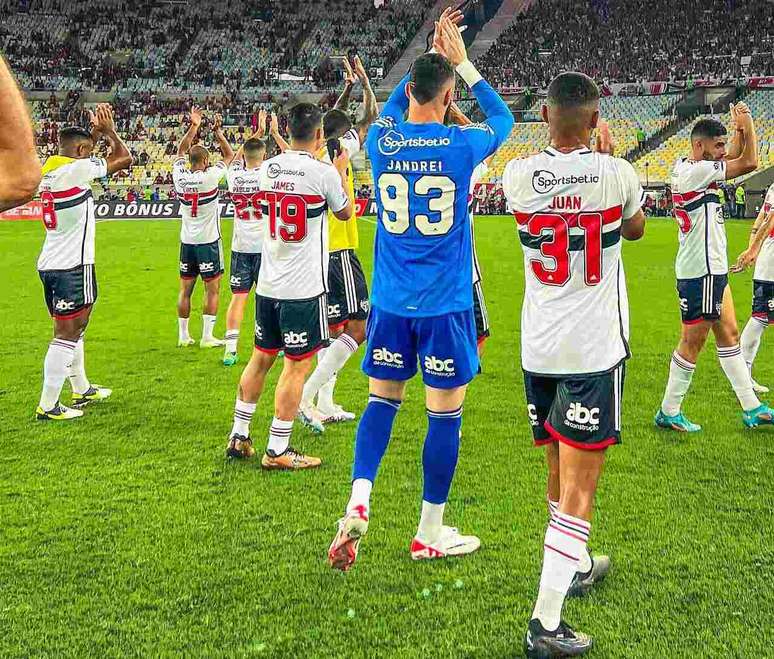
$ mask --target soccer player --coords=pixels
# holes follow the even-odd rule
[[[743,356],[750,372],[759,348],[762,336],[769,323],[774,320],[774,184],[768,190],[763,204],[752,229],[748,248],[740,255],[731,271],[740,272],[746,269],[750,264],[755,263],[753,278],[753,291],[752,314],[742,333],[740,345]],[[753,379],[753,386],[756,393],[768,393],[768,387],[759,384]]]
[[[621,239],[638,240],[644,233],[645,216],[641,209],[645,197],[636,172],[628,162],[610,155],[609,131],[601,131],[597,152],[590,150],[591,134],[599,122],[599,89],[585,74],[569,72],[558,75],[550,84],[542,115],[549,128],[550,146],[538,155],[508,162],[503,175],[503,188],[518,225],[518,235],[524,252],[525,292],[521,320],[521,353],[528,413],[535,445],[547,447],[549,517],[538,596],[524,641],[527,657],[551,657],[582,654],[593,645],[588,635],[573,631],[560,617],[566,595],[582,594],[603,578],[611,565],[607,557],[590,557],[587,549],[594,499],[607,447],[620,442],[624,365],[629,356],[628,304],[621,254]]]
[[[95,207],[90,183],[132,166],[132,155],[116,132],[112,110],[109,105],[99,105],[92,117],[92,132],[76,126],[60,129],[58,155],[49,157],[43,168],[40,194],[46,237],[37,265],[48,309],[53,319],[54,335],[44,361],[44,385],[36,415],[37,420],[70,420],[84,415],[81,408],[93,401],[104,400],[112,394],[110,389],[91,384],[86,376],[84,358],[84,335],[97,295],[97,283],[95,271]],[[72,389],[72,409],[62,405],[59,400],[64,381],[69,377]],[[96,141],[101,135],[107,142],[111,153],[106,159],[92,156]]]
[[[419,527],[409,549],[412,559],[435,559],[471,553],[480,547],[480,540],[443,524],[444,510],[456,467],[466,387],[478,370],[472,287],[472,242],[467,200],[473,170],[506,140],[515,121],[507,106],[469,61],[457,24],[462,15],[448,8],[443,12],[435,30],[434,53],[422,54],[393,92],[367,136],[367,149],[372,162],[378,212],[372,304],[363,369],[369,377],[369,402],[357,428],[350,500],[329,550],[329,563],[336,569],[347,570],[354,564],[361,539],[369,525],[371,491],[404,395],[406,382],[416,374],[419,359],[424,382],[428,424],[423,453],[424,488]],[[455,70],[471,88],[486,117],[485,123],[462,127],[442,125],[455,91]]]
[[[260,109],[257,130],[238,150],[228,169],[227,180],[234,209],[234,219],[231,250],[230,281],[232,297],[228,308],[226,322],[225,349],[223,365],[232,366],[238,361],[237,348],[240,330],[248,295],[257,281],[261,260],[261,249],[263,238],[263,218],[260,203],[260,166],[265,157],[266,145],[262,139],[268,114]]]
[[[203,311],[203,331],[199,346],[206,348],[224,346],[224,341],[214,337],[213,330],[215,325],[219,298],[220,282],[223,271],[223,255],[218,202],[218,184],[225,174],[234,154],[222,131],[222,122],[220,116],[216,116],[213,126],[213,134],[219,145],[223,160],[210,167],[208,150],[203,146],[194,142],[203,120],[202,111],[197,107],[192,107],[190,115],[190,126],[179,145],[173,171],[174,188],[181,205],[182,220],[180,237],[181,243],[179,264],[180,288],[177,308],[179,328],[178,347],[188,347],[195,343],[189,332],[191,297],[198,275],[202,278],[205,288]]]
[[[679,247],[676,262],[677,287],[683,324],[680,341],[672,356],[668,381],[661,406],[655,418],[656,426],[683,432],[697,432],[702,427],[689,421],[681,411],[682,402],[690,386],[698,357],[711,329],[715,336],[720,364],[734,391],[743,410],[742,422],[747,427],[774,423],[774,411],[759,401],[753,389],[752,379],[739,346],[739,334],[731,290],[728,284],[727,244],[722,210],[716,192],[719,182],[754,171],[758,164],[757,140],[752,117],[746,105],[739,104],[730,111],[736,127],[736,135],[727,153],[727,129],[714,119],[700,119],[691,131],[691,154],[675,163],[671,178],[675,217],[679,228]]]
[[[353,207],[352,217],[345,221],[338,220],[329,209],[329,226],[328,319],[333,340],[329,348],[323,348],[318,354],[318,365],[305,385],[298,418],[316,432],[322,432],[324,423],[352,421],[356,416],[333,402],[333,393],[337,374],[365,340],[366,324],[370,306],[367,282],[356,252],[359,243],[356,213],[354,203],[354,177],[351,166],[347,174],[347,192]],[[347,84],[334,109],[326,113],[323,119],[323,127],[326,146],[318,155],[324,162],[331,162],[327,146],[332,139],[339,148],[348,151],[350,159],[360,150],[369,128],[378,115],[377,101],[366,72],[359,57],[354,58],[354,74],[346,58]],[[355,79],[359,80],[363,89],[363,116],[354,127],[346,111]],[[319,398],[314,407],[314,396]]]
[[[41,166],[36,152],[31,120],[24,99],[3,57],[0,55],[0,212],[24,204],[34,196],[41,179]]]
[[[255,453],[249,431],[249,426],[268,373],[280,350],[284,350],[284,364],[275,392],[275,412],[270,429],[268,445],[261,462],[263,469],[295,470],[318,467],[322,460],[298,452],[290,444],[293,423],[301,398],[304,380],[310,368],[314,354],[328,344],[326,289],[328,262],[327,207],[341,220],[352,217],[352,204],[346,193],[348,158],[345,150],[334,159],[333,165],[321,162],[315,156],[323,143],[322,116],[318,106],[300,102],[289,111],[290,149],[264,162],[260,171],[261,208],[265,219],[261,264],[256,291],[255,350],[241,377],[235,408],[233,425],[226,453],[231,458],[251,458]]]

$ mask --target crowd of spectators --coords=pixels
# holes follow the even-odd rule
[[[633,82],[701,79],[706,77],[732,79],[747,75],[769,75],[774,73],[774,10],[767,0],[587,0],[535,0],[476,62],[486,78],[501,87],[545,87],[552,77],[563,70],[579,70],[603,82]],[[742,63],[745,56],[752,57],[748,66]]]

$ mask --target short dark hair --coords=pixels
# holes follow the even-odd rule
[[[288,114],[288,129],[291,137],[298,140],[307,141],[314,138],[315,131],[321,127],[321,121],[322,115],[321,111],[317,105],[310,103],[299,103],[291,108]]]
[[[189,150],[189,160],[192,165],[201,165],[208,159],[209,153],[206,148],[198,144],[192,146]]]
[[[86,129],[79,126],[68,126],[59,130],[59,141],[60,145],[66,144],[67,145],[71,145],[78,141],[88,140],[94,142],[91,133]]]
[[[343,111],[339,109],[332,109],[325,114],[323,118],[323,130],[325,139],[337,138],[342,136],[352,127],[352,123],[348,115]]]
[[[444,85],[455,77],[455,72],[450,62],[444,57],[437,53],[426,53],[416,59],[411,70],[412,95],[419,104],[423,105],[435,99]]]
[[[575,108],[598,102],[600,97],[599,89],[593,79],[581,72],[563,72],[555,77],[549,85],[547,95],[548,104],[555,107],[564,108]]]
[[[245,154],[250,156],[257,155],[266,149],[266,145],[264,141],[259,138],[249,138],[244,144],[243,149]]]
[[[705,119],[698,120],[692,129],[690,137],[691,141],[698,139],[712,139],[727,135],[727,128],[720,122],[714,119]]]

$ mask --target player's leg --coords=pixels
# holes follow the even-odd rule
[[[233,424],[226,453],[228,457],[243,458],[252,457],[255,453],[250,435],[250,424],[265,383],[265,378],[282,346],[282,336],[279,323],[278,301],[256,296],[254,351],[241,376],[235,407]]]
[[[199,347],[207,348],[224,346],[225,342],[215,337],[214,332],[219,301],[221,277],[224,271],[223,266],[222,244],[221,239],[209,244],[196,246],[198,264],[200,273],[204,282],[205,289],[202,320],[203,325],[202,336]]]
[[[581,654],[591,647],[591,638],[573,631],[562,619],[563,604],[567,596],[583,594],[606,576],[611,563],[607,557],[588,558],[587,540],[589,536],[595,493],[604,462],[604,452],[607,447],[620,442],[621,408],[625,368],[621,365],[609,373],[596,376],[578,376],[561,380],[556,386],[556,394],[544,425],[551,437],[558,442],[559,499],[556,511],[549,519],[544,541],[544,556],[538,595],[525,639],[527,657],[560,656],[562,649],[568,654]],[[556,453],[549,453],[549,466],[556,468]],[[555,481],[549,478],[549,490],[555,488]]]
[[[239,360],[237,351],[241,325],[251,288],[256,284],[260,266],[261,254],[248,254],[232,251],[230,271],[230,286],[232,295],[227,312],[226,321],[225,348],[223,360],[223,364],[227,366],[234,365]]]
[[[762,281],[753,281],[753,290],[752,314],[741,335],[740,344],[743,356],[752,376],[752,367],[761,343],[762,337],[774,313],[774,283]],[[753,377],[753,388],[756,393],[768,393],[768,387],[758,384]]]
[[[233,292],[227,312],[226,322],[225,349],[223,363],[228,366],[234,365],[237,361],[237,350],[241,324],[248,301],[249,292]]]
[[[474,283],[474,312],[475,316],[479,363],[483,355],[486,342],[490,335],[490,330],[488,312],[485,301],[482,287],[480,282]],[[481,372],[481,366],[478,371]]]
[[[418,338],[418,348],[426,390],[426,401],[428,428],[423,451],[423,465],[424,483],[421,515],[417,533],[411,545],[411,554],[413,559],[430,559],[471,553],[479,548],[480,540],[474,536],[463,536],[457,530],[443,524],[443,514],[457,464],[461,435],[463,406],[467,385],[478,371],[475,318],[472,308],[468,311],[414,321]]]
[[[655,422],[657,426],[682,432],[697,432],[702,427],[689,421],[681,410],[682,403],[690,387],[695,370],[698,357],[703,348],[710,330],[718,315],[717,311],[712,304],[713,296],[712,292],[713,278],[709,276],[702,278],[678,281],[677,285],[682,319],[681,336],[677,347],[671,356],[668,380],[660,408],[655,418]]]
[[[315,299],[278,302],[280,334],[284,350],[284,366],[275,390],[275,414],[271,424],[267,449],[261,462],[264,469],[302,469],[318,467],[322,462],[319,458],[304,455],[290,445],[293,425],[302,397],[304,381],[311,368],[314,355],[328,343],[327,307],[325,294]]]
[[[191,306],[191,299],[198,275],[198,266],[195,246],[181,243],[179,263],[180,287],[177,304],[178,326],[178,347],[185,347],[192,346],[195,342],[190,335],[189,325]]]
[[[417,354],[411,319],[401,317],[372,308],[367,331],[367,347],[362,369],[369,377],[369,400],[357,428],[356,433],[350,497],[344,515],[339,521],[338,530],[328,550],[329,563],[336,569],[347,570],[352,566],[356,558],[360,540],[367,530],[370,513],[370,497],[379,467],[390,440],[394,421],[402,403],[406,381],[416,374]]]
[[[722,297],[720,318],[713,326],[717,347],[717,352],[721,367],[729,381],[738,399],[743,411],[743,423],[748,427],[754,427],[758,425],[774,423],[774,411],[767,406],[761,403],[754,391],[751,375],[743,356],[739,343],[739,333],[731,289],[726,285]]]

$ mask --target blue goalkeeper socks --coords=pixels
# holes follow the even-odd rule
[[[460,442],[460,433],[462,418],[462,406],[456,410],[448,412],[435,412],[427,409],[428,421],[428,429],[423,450],[423,461],[424,481],[423,500],[432,504],[442,504],[446,502],[454,475],[458,458]]]
[[[377,396],[372,394],[369,398],[369,402],[362,416],[357,429],[352,477],[353,481],[359,479],[365,479],[373,483],[376,477],[379,466],[389,442],[394,421],[402,401]]]

